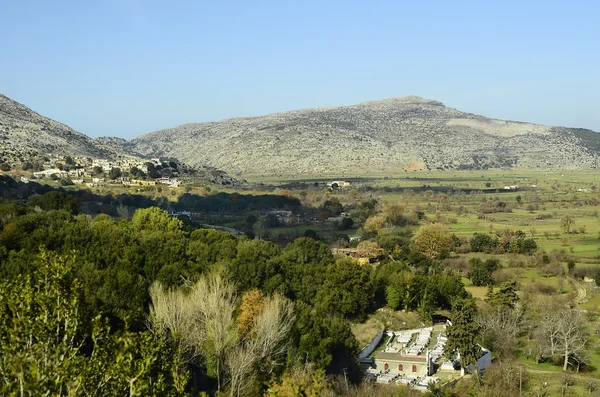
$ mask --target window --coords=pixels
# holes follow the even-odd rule
[[[398,370],[399,372],[403,372],[403,365],[401,364],[398,365]]]
[[[390,364],[386,363],[384,365],[384,371],[387,371],[389,369],[389,365]]]
[[[412,370],[413,374],[415,372],[417,372],[417,366],[416,365],[412,365]]]

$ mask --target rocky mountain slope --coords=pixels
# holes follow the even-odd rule
[[[18,165],[35,158],[49,154],[60,154],[74,156],[85,156],[104,159],[113,159],[119,156],[136,157],[143,161],[144,156],[132,150],[130,143],[122,138],[104,137],[93,139],[63,124],[43,116],[23,105],[5,96],[0,93],[0,163],[14,164]],[[186,179],[198,182],[232,186],[244,185],[247,181],[234,178],[217,168],[196,162],[190,170],[187,164],[182,164]]]
[[[600,168],[600,135],[592,131],[497,120],[463,112],[444,106],[441,102],[415,97],[401,97],[364,103],[352,106],[299,110],[257,117],[240,118],[208,123],[189,124],[144,135],[122,144],[123,149],[150,156],[173,156],[191,165],[206,164],[230,172],[245,174],[280,174],[379,171],[401,171],[407,169],[561,168]]]
[[[116,154],[113,150],[87,136],[76,131],[68,126],[40,115],[27,107],[5,96],[0,93],[0,158],[8,162],[30,157],[40,154],[50,153],[108,158]]]

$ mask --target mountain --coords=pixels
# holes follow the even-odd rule
[[[68,126],[43,116],[23,105],[5,96],[0,93],[0,160],[7,161],[34,156],[38,154],[54,153],[59,154],[105,158],[109,158],[117,155],[113,150],[85,135],[74,130]]]
[[[401,171],[409,169],[467,169],[512,168],[544,169],[553,168],[600,168],[600,134],[589,130],[556,127],[492,119],[446,107],[442,102],[411,96],[362,103],[351,106],[298,110],[257,117],[236,118],[217,122],[189,124],[144,135],[122,144],[123,148],[143,155],[175,157],[191,165],[204,164],[238,174],[358,173],[368,171],[382,172]]]
[[[120,156],[125,156],[143,161],[143,156],[133,150],[129,142],[121,138],[107,137],[102,137],[95,140],[63,124],[38,114],[24,105],[0,94],[0,163],[19,164],[39,156],[49,154],[58,154],[106,159],[114,159]],[[245,180],[232,177],[225,172],[203,164],[195,163],[192,170],[185,164],[180,164],[183,173],[188,180],[194,180],[198,182],[232,186],[240,186],[246,184]]]

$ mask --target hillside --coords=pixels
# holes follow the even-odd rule
[[[401,97],[341,107],[299,110],[257,117],[238,118],[217,122],[189,124],[144,135],[122,144],[122,148],[149,156],[173,156],[189,164],[207,164],[226,171],[244,174],[278,174],[380,171],[402,171],[407,169],[568,168],[599,168],[599,134],[589,130],[574,129],[492,119],[446,107],[441,102],[415,97]]]
[[[38,114],[24,105],[0,94],[0,163],[7,163],[11,165],[18,165],[44,155],[57,154],[115,160],[118,157],[145,162],[144,156],[130,149],[131,144],[122,138],[104,137],[93,139],[63,124]],[[186,164],[182,164],[180,169],[187,179],[196,181],[200,183],[209,183],[231,186],[245,184],[245,180],[232,177],[226,173],[214,167],[196,162],[190,167]]]
[[[0,160],[11,162],[41,154],[52,153],[70,155],[76,155],[107,158],[115,155],[113,150],[81,133],[74,130],[68,126],[43,116],[23,105],[5,96],[0,93]]]

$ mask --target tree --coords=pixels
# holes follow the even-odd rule
[[[10,281],[0,280],[0,372],[2,376],[0,395],[178,395],[168,369],[171,364],[169,352],[161,342],[154,339],[148,332],[136,333],[127,331],[111,333],[107,321],[97,314],[92,320],[82,316],[81,287],[76,277],[77,259],[74,255],[60,256],[44,251],[36,259],[37,263],[33,274],[20,276]]]
[[[570,309],[563,309],[558,311],[550,311],[544,314],[538,333],[538,337],[543,348],[544,353],[549,356],[558,356],[563,358],[563,371],[567,370],[569,364],[577,364],[577,367],[586,360],[585,356],[589,339],[586,322],[580,313]]]
[[[332,198],[324,202],[322,206],[322,210],[328,214],[328,217],[332,216],[336,216],[340,215],[343,211],[343,206],[340,202],[336,197],[332,197]]]
[[[439,223],[425,224],[418,230],[413,240],[413,243],[416,249],[424,253],[428,257],[432,259],[437,259],[447,255],[453,250],[453,242],[450,230],[446,225]]]
[[[99,166],[94,166],[92,169],[92,175],[96,176],[104,174],[103,173],[103,168]]]
[[[183,226],[182,222],[178,219],[171,217],[167,212],[156,207],[149,207],[151,208],[140,209],[136,210],[131,220],[134,231],[152,231],[169,232],[180,231]]]
[[[298,299],[311,304],[315,303],[315,299],[316,295],[324,281],[323,276],[328,266],[334,262],[334,258],[328,245],[310,238],[303,237],[295,240],[294,242],[287,245],[279,259],[281,264],[281,268],[289,291],[289,297],[294,300]]]
[[[452,324],[447,328],[447,335],[448,339],[445,348],[446,353],[449,358],[454,359],[460,353],[460,363],[463,372],[468,365],[475,364],[481,355],[481,348],[476,342],[480,332],[480,326],[475,320],[477,313],[477,308],[473,299],[458,299],[454,302],[451,314],[451,320]]]
[[[136,166],[132,166],[130,170],[130,175],[135,178],[143,178],[147,175],[137,167]]]
[[[473,379],[473,383],[476,383],[477,391],[476,395],[483,397],[512,397],[520,395],[525,395],[524,390],[527,390],[530,381],[530,377],[527,371],[522,364],[512,360],[504,360],[496,362],[491,366],[487,368],[481,379]],[[540,394],[532,394],[536,396],[540,396]]]
[[[568,271],[570,273],[572,273],[576,266],[576,264],[574,260],[570,259],[567,263]]]
[[[113,167],[109,172],[109,178],[114,180],[115,179],[119,178],[122,176],[122,172],[120,168],[116,167]]]
[[[487,234],[481,233],[475,233],[472,237],[469,242],[470,246],[472,252],[478,252],[493,253],[497,246],[497,239],[493,238]]]
[[[174,343],[183,363],[202,364],[206,366],[209,374],[217,379],[218,389],[228,386],[234,396],[246,395],[253,392],[258,371],[266,371],[270,374],[288,349],[288,336],[294,321],[293,307],[290,301],[278,295],[263,299],[259,307],[253,307],[251,318],[247,318],[242,322],[253,332],[249,333],[240,333],[234,316],[236,304],[235,287],[216,275],[201,277],[195,284],[186,286],[182,289],[167,291],[158,284],[154,284],[150,291],[152,302],[150,319],[155,332]]]
[[[254,327],[257,315],[261,313],[265,304],[266,298],[259,289],[253,289],[246,292],[242,297],[242,301],[237,319],[238,328],[243,334],[252,336],[256,331]]]
[[[417,300],[418,285],[415,281],[415,276],[411,271],[407,270],[389,276],[388,284],[385,290],[387,304],[394,310],[400,309],[409,310],[416,306]]]
[[[386,222],[393,225],[398,226],[402,226],[406,224],[407,220],[404,214],[406,210],[406,206],[399,203],[389,203],[385,206],[384,211],[386,218]]]
[[[7,163],[3,162],[4,163],[0,163],[0,171],[7,172],[11,170],[11,166]]]
[[[359,346],[352,332],[350,324],[347,320],[321,312],[302,302],[295,302],[297,318],[291,336],[295,348],[290,351],[289,367],[303,366],[307,362],[313,363],[316,369],[325,370],[329,373],[341,373],[344,368],[350,369],[357,364],[355,357],[359,352]]]
[[[268,214],[265,218],[264,223],[264,227],[269,228],[276,228],[280,226],[280,222],[278,218],[275,214]]]
[[[307,364],[302,369],[295,369],[290,373],[286,373],[283,377],[280,382],[274,382],[270,385],[265,393],[265,397],[285,397],[298,396],[315,397],[323,395],[327,392],[333,392],[329,383],[326,378],[324,370],[315,370],[313,365]]]
[[[480,258],[471,258],[469,261],[472,267],[471,271],[468,275],[472,282],[476,286],[486,286],[491,285],[495,282],[492,277],[493,273],[501,267],[499,260],[494,258],[487,259],[484,263]]]
[[[156,166],[151,162],[146,162],[145,165],[147,169],[147,175],[151,178],[159,178],[161,175]]]
[[[345,230],[349,229],[353,226],[354,222],[352,218],[348,217],[344,217],[340,223],[339,229],[341,230]]]
[[[386,218],[384,216],[378,215],[372,215],[367,218],[365,222],[363,227],[365,231],[375,234],[385,227],[386,222]]]
[[[561,218],[561,228],[564,232],[568,234],[571,230],[574,224],[575,224],[575,220],[573,216],[567,214]]]
[[[508,308],[514,308],[519,300],[519,298],[516,292],[516,281],[505,281],[499,287],[498,291],[490,291],[487,295],[486,300],[490,306],[496,306]]]
[[[482,340],[485,346],[491,350],[498,356],[505,358],[512,356],[518,345],[518,339],[523,321],[523,314],[520,310],[505,306],[496,305],[483,310],[477,317],[477,321],[481,328]]]
[[[80,203],[74,196],[57,191],[52,191],[40,196],[32,196],[29,200],[29,204],[33,206],[37,206],[46,211],[55,210],[64,210],[74,215],[76,215],[79,211]]]
[[[322,286],[316,296],[316,303],[322,312],[353,319],[364,319],[374,297],[374,291],[370,276],[370,267],[362,266],[352,259],[346,258],[340,258],[332,265],[328,266],[324,276],[324,281]]]
[[[276,259],[281,253],[279,247],[270,242],[259,240],[251,240],[243,239],[238,242],[234,259],[227,261],[227,273],[230,279],[234,281],[238,288],[239,293],[252,289],[259,289],[268,293],[272,293],[278,290],[285,293],[284,282],[279,264]]]

